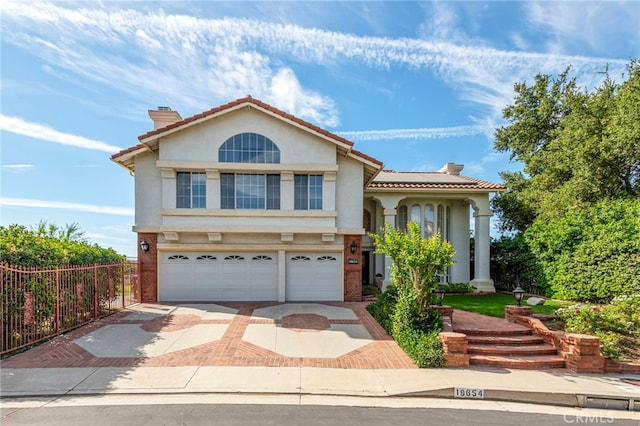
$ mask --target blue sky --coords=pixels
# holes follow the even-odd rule
[[[513,84],[522,81],[532,82],[536,73],[557,74],[570,65],[580,84],[590,89],[598,85],[606,67],[614,78],[620,78],[630,58],[640,58],[640,2],[281,2],[144,1],[56,2],[2,1],[1,8],[1,103],[0,126],[1,150],[1,224],[34,225],[42,219],[60,225],[77,222],[91,241],[129,255],[135,254],[133,177],[108,159],[112,153],[137,144],[137,136],[153,128],[146,110],[168,105],[186,117],[248,94],[354,141],[359,150],[384,162],[387,169],[410,171],[434,171],[448,161],[465,164],[464,174],[500,183],[499,172],[520,167],[493,150],[493,130],[503,124],[501,110],[514,99]]]

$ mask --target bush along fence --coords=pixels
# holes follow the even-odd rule
[[[99,264],[83,266],[71,266],[52,269],[22,268],[0,263],[0,333],[0,354],[5,354],[60,334],[114,312],[139,301],[139,295],[137,275],[137,265],[134,261],[109,264]]]

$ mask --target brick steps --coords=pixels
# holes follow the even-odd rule
[[[494,345],[490,346],[486,345],[468,344],[468,354],[489,355],[516,356],[543,355],[557,355],[557,350],[553,346],[545,344],[526,345],[522,346],[506,345]]]
[[[467,327],[463,328],[454,328],[454,332],[465,333],[467,342],[467,353],[469,357],[469,366],[485,366],[520,369],[539,369],[566,368],[565,361],[553,346],[545,343],[542,337],[533,334],[531,330],[527,328],[513,327],[505,323],[503,329],[497,328],[492,330]]]
[[[481,329],[471,328],[467,329],[463,328],[458,328],[454,326],[454,332],[462,333],[468,336],[527,336],[531,335],[531,330],[527,328],[523,327],[502,329]]]
[[[487,336],[485,335],[481,336],[467,335],[467,342],[470,344],[499,345],[532,345],[545,343],[542,337],[535,335],[504,336]]]
[[[532,369],[549,368],[565,368],[565,361],[560,355],[510,356],[484,355],[470,355],[469,360],[470,365],[474,365],[479,366],[483,365],[488,366],[493,366],[505,368]]]

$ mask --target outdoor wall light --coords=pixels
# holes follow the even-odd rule
[[[355,254],[358,248],[358,244],[354,241],[355,242],[352,242],[350,246],[350,250],[352,254]]]
[[[523,297],[523,294],[526,292],[518,285],[513,291],[514,296],[517,302],[517,306],[521,306],[521,302]]]
[[[143,252],[148,252],[150,247],[149,243],[145,240],[142,240],[140,243],[140,247]]]
[[[446,291],[440,288],[439,288],[434,291],[436,294],[438,298],[438,306],[442,306],[442,304]]]

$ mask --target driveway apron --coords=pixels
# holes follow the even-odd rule
[[[366,303],[328,303],[297,303],[139,304],[75,330],[29,350],[3,360],[0,365],[5,368],[123,367],[136,366],[253,366],[376,369],[417,368],[411,360],[365,309]]]

